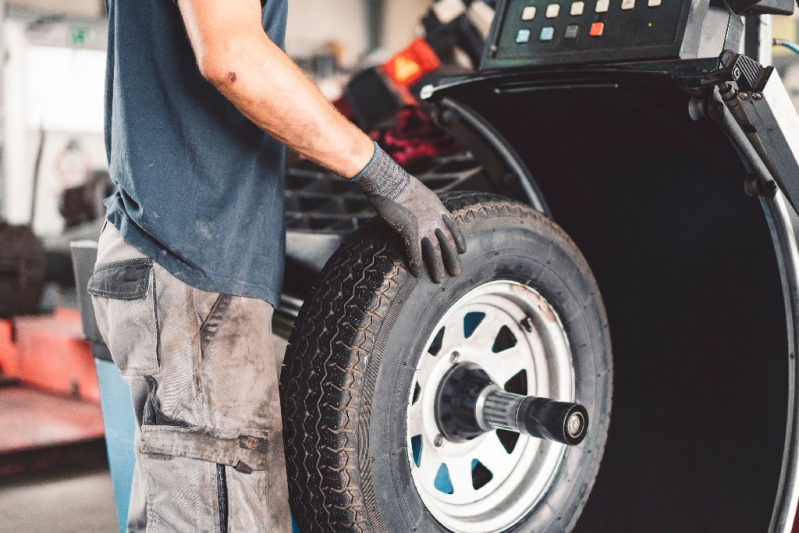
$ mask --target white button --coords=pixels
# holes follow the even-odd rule
[[[635,6],[635,0],[622,0],[621,10],[632,10]]]
[[[648,0],[648,6],[651,7],[657,7],[661,6],[662,2],[662,0]]]
[[[604,13],[608,11],[609,7],[610,0],[598,0],[596,6],[596,12],[599,13]]]
[[[582,1],[578,1],[571,4],[570,14],[573,16],[578,16],[583,14],[584,12],[585,3]]]
[[[560,5],[558,4],[550,4],[547,6],[546,13],[546,17],[552,19],[552,18],[556,18],[559,14],[560,10]]]
[[[522,20],[526,21],[533,20],[535,17],[537,10],[538,9],[534,6],[527,6],[529,7],[525,7],[522,13]]]

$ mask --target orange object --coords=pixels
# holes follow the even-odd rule
[[[13,320],[4,319],[0,321],[0,375],[5,378],[13,378],[15,379],[19,377],[19,356],[17,346],[15,340],[15,328]]]
[[[405,49],[400,52],[381,67],[392,82],[398,86],[406,88],[411,86],[427,74],[437,69],[441,64],[440,60],[428,43],[420,38],[415,40]]]
[[[604,29],[604,22],[595,22],[591,25],[589,33],[591,37],[598,37],[603,35]]]
[[[10,321],[0,321],[0,367],[4,376],[19,379],[22,383],[53,392],[70,395],[99,403],[99,387],[90,345],[83,337],[79,311],[69,309],[58,309],[51,315],[18,317]]]

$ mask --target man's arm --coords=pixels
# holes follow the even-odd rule
[[[177,0],[202,75],[215,86],[248,118],[275,138],[308,158],[346,178],[358,177],[358,182],[378,212],[403,238],[409,255],[411,271],[417,276],[422,273],[422,263],[426,264],[434,282],[444,281],[444,267],[454,276],[460,273],[459,253],[465,253],[465,241],[438,198],[422,184],[399,167],[362,132],[338,112],[288,56],[268,38],[261,25],[261,8],[259,0]]]
[[[202,75],[222,92],[244,115],[275,138],[310,159],[346,178],[352,178],[368,164],[374,152],[374,145],[366,135],[335,110],[308,78],[285,53],[268,38],[261,25],[261,6],[259,0],[179,0],[178,4]]]

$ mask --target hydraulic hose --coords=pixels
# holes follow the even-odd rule
[[[794,53],[799,54],[799,44],[783,39],[773,39],[773,46],[782,46],[794,52]]]

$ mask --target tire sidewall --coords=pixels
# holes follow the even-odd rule
[[[435,325],[451,306],[471,290],[490,281],[503,280],[517,281],[533,288],[549,301],[558,313],[568,337],[573,359],[577,400],[588,409],[591,424],[588,437],[580,446],[568,448],[545,498],[547,505],[539,504],[509,531],[518,532],[564,531],[574,526],[596,476],[607,432],[611,387],[610,349],[605,315],[600,296],[587,265],[572,242],[548,220],[537,214],[531,219],[510,215],[474,220],[461,227],[469,243],[469,250],[462,258],[462,275],[456,278],[450,278],[442,285],[435,285],[425,277],[419,279],[408,277],[402,285],[382,324],[369,365],[380,364],[374,382],[366,389],[378,392],[370,398],[369,445],[365,468],[370,468],[376,506],[383,524],[389,524],[388,531],[448,531],[433,518],[418,495],[411,473],[407,450],[406,409],[416,366]]]

